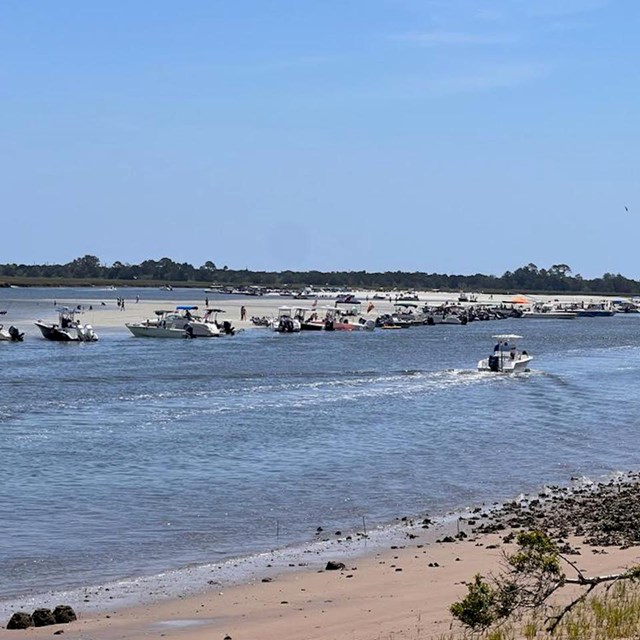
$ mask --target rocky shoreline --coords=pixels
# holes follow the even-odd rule
[[[479,514],[482,521],[472,529],[474,534],[505,533],[505,542],[512,541],[515,531],[522,529],[536,529],[544,531],[566,552],[580,553],[577,549],[570,547],[569,539],[577,537],[582,539],[584,543],[593,547],[608,547],[615,546],[625,549],[640,544],[640,472],[630,472],[604,482],[585,482],[573,487],[553,486],[533,497],[528,496],[521,500],[508,502],[496,510]],[[476,524],[471,518],[467,524]]]

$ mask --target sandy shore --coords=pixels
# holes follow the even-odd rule
[[[59,291],[55,290],[45,290],[46,296],[38,301],[37,318],[20,312],[18,305],[2,318],[4,324],[15,324],[28,335],[40,335],[33,325],[34,320],[53,322],[57,320],[56,305],[65,305],[71,308],[82,304],[82,313],[79,317],[83,323],[90,323],[97,332],[121,329],[126,332],[125,323],[137,322],[156,317],[154,312],[159,309],[173,309],[180,304],[195,304],[201,312],[206,309],[205,299],[209,298],[209,308],[220,309],[219,320],[228,320],[238,329],[255,328],[249,319],[253,316],[277,317],[279,307],[283,306],[311,308],[314,303],[314,299],[294,299],[290,297],[270,296],[231,296],[215,299],[201,291],[193,290],[185,300],[185,289],[173,299],[158,299],[155,290],[144,291],[138,302],[126,289],[108,292],[110,299],[102,292],[96,291],[96,296],[88,299],[69,299],[67,290]],[[396,294],[359,291],[354,293],[362,302],[359,307],[363,317],[373,319],[394,310]],[[530,296],[531,302],[549,302],[558,301],[563,304],[598,303],[606,299],[602,296]],[[439,305],[444,304],[458,304],[458,292],[418,292],[419,304]],[[477,300],[463,304],[467,306],[477,304],[498,305],[502,303],[509,304],[513,297],[509,294],[476,294]],[[317,307],[334,306],[335,298],[318,298]],[[125,300],[124,311],[115,304],[114,296],[122,296]],[[240,310],[243,305],[246,310],[246,321],[240,320]],[[367,313],[369,302],[375,306]],[[385,299],[373,299],[377,296],[386,295]]]
[[[62,627],[66,638],[104,640],[140,638],[169,638],[175,640],[262,638],[266,640],[362,640],[397,638],[406,640],[435,639],[458,629],[448,611],[451,604],[466,594],[466,584],[477,572],[486,576],[500,572],[504,551],[513,551],[512,533],[528,527],[542,527],[573,555],[568,556],[587,576],[618,573],[640,562],[640,556],[639,539],[640,485],[635,474],[621,486],[614,482],[596,487],[580,486],[572,491],[560,488],[506,505],[499,511],[469,512],[465,517],[423,527],[424,521],[399,523],[399,542],[364,555],[336,558],[346,565],[340,570],[326,570],[326,557],[308,557],[303,566],[274,565],[267,575],[238,586],[224,587],[214,575],[200,594],[163,600],[148,605],[90,614],[78,607],[80,619],[69,625],[31,629],[24,632],[0,630],[0,638],[12,638],[23,632],[27,637],[47,637]],[[53,608],[58,602],[41,602]]]
[[[324,563],[273,574],[269,582],[260,581],[225,589],[215,585],[200,595],[86,617],[80,610],[80,619],[72,624],[28,630],[24,632],[0,630],[0,638],[31,637],[50,637],[55,630],[64,629],[64,638],[106,640],[141,638],[167,638],[175,640],[195,640],[257,638],[268,640],[336,640],[347,637],[356,640],[397,638],[409,640],[433,639],[458,628],[452,622],[448,606],[466,593],[465,583],[478,572],[486,575],[499,569],[503,550],[509,548],[496,533],[453,543],[436,543],[428,545],[418,539],[408,540],[406,545],[347,562],[344,571],[324,571]],[[595,554],[586,548],[576,561],[588,574],[605,574],[619,571],[638,562],[640,553],[637,548]]]

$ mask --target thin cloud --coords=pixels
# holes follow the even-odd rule
[[[431,75],[414,75],[402,77],[388,78],[386,82],[380,82],[373,86],[354,88],[340,94],[339,99],[394,102],[419,101],[452,97],[458,95],[471,94],[514,89],[534,82],[548,75],[551,71],[550,66],[533,62],[512,63],[479,65],[465,71],[442,73]],[[338,99],[337,93],[334,98]],[[323,98],[327,98],[326,93]]]
[[[543,18],[571,16],[592,12],[603,8],[609,4],[608,0],[538,0],[527,8],[528,15],[535,18]]]
[[[431,47],[444,46],[456,46],[460,47],[469,46],[480,46],[512,44],[517,41],[516,37],[511,34],[483,34],[454,31],[432,31],[428,32],[414,32],[389,36],[392,40],[409,43],[421,46]]]
[[[549,71],[548,66],[536,63],[522,63],[518,64],[508,64],[486,67],[467,74],[455,75],[440,78],[429,83],[430,92],[440,95],[450,95],[464,93],[473,93],[510,88],[523,85],[544,77]]]

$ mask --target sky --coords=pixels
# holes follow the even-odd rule
[[[107,264],[167,257],[199,266],[208,260],[231,268],[261,270],[347,270],[501,274],[532,262],[543,268],[562,262],[587,278],[610,272],[640,278],[638,254],[640,226],[640,53],[638,0],[91,0],[3,0],[0,6],[0,197],[4,225],[0,235],[0,263],[64,263],[84,254],[94,254]]]

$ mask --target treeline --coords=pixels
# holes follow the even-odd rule
[[[229,269],[226,265],[219,267],[211,260],[198,267],[164,258],[157,260],[146,260],[136,265],[117,261],[110,265],[102,264],[97,256],[86,255],[65,264],[51,265],[0,264],[0,279],[75,280],[86,282],[116,282],[131,281],[131,286],[137,283],[156,282],[188,285],[200,283],[236,286],[251,285],[266,287],[337,287],[375,289],[431,289],[477,291],[501,291],[634,294],[640,292],[640,282],[625,277],[619,274],[606,273],[600,278],[587,279],[573,272],[567,264],[556,264],[547,269],[539,268],[532,263],[499,276],[479,274],[466,275],[429,274],[424,272],[310,271],[291,271],[271,272]]]

